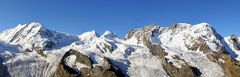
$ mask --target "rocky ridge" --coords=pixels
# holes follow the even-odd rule
[[[4,31],[0,35],[0,68],[5,70],[0,71],[0,77],[7,77],[9,76],[14,77],[55,77],[124,77],[168,77],[239,77],[240,68],[239,63],[240,59],[238,55],[240,55],[239,51],[240,43],[239,38],[234,35],[223,38],[212,26],[207,23],[203,23],[195,25],[191,25],[186,23],[180,23],[167,27],[163,27],[156,25],[150,25],[142,28],[132,29],[128,32],[125,38],[121,39],[114,33],[107,31],[104,34],[100,35],[94,31],[90,31],[77,36],[62,33],[47,29],[39,23],[34,22],[29,24],[19,25],[17,27]],[[20,72],[24,70],[27,72]]]

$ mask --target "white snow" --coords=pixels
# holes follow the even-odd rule
[[[99,36],[94,30],[92,31],[86,32],[78,36],[70,35],[65,33],[61,33],[49,30],[44,27],[39,23],[32,23],[30,24],[19,25],[15,28],[7,30],[0,34],[0,53],[0,57],[4,57],[4,63],[9,67],[7,71],[10,71],[11,76],[26,77],[38,76],[41,77],[48,77],[53,75],[57,68],[58,64],[61,60],[64,53],[71,49],[74,49],[87,56],[90,57],[94,65],[103,66],[104,64],[104,57],[107,57],[112,63],[120,68],[124,75],[132,77],[169,77],[165,70],[163,68],[161,60],[158,57],[154,56],[150,53],[148,48],[144,46],[142,42],[143,38],[138,38],[135,34],[130,38],[126,40],[121,39],[117,37],[117,35],[107,30],[103,35]],[[198,25],[192,25],[185,23],[178,23],[175,30],[168,27],[160,27],[159,31],[153,32],[152,37],[149,37],[152,43],[158,45],[162,46],[168,54],[165,58],[169,59],[168,62],[171,62],[176,68],[181,68],[184,63],[182,60],[178,60],[174,59],[174,56],[178,56],[185,61],[191,66],[198,68],[202,74],[201,77],[221,77],[225,76],[223,68],[218,64],[209,60],[203,52],[198,50],[194,51],[188,49],[187,46],[192,46],[196,43],[201,42],[195,39],[200,38],[209,45],[208,46],[213,52],[217,52],[221,48],[217,46],[224,46],[229,51],[234,53],[236,58],[239,62],[240,58],[235,55],[239,55],[240,51],[235,50],[232,45],[233,43],[225,37],[226,44],[221,41],[212,28],[212,26],[206,23],[196,24]],[[42,57],[38,53],[34,52],[24,52],[25,49],[29,49],[33,50],[35,45],[41,48],[45,48],[46,42],[50,41],[56,44],[55,48],[44,50],[44,52],[47,56],[46,58]],[[84,67],[88,67],[82,63],[76,62],[76,55],[71,55],[65,59],[66,65],[71,67],[78,71],[79,71]],[[113,51],[109,51],[109,49],[105,46],[109,46]],[[223,59],[218,59],[219,61],[224,63]],[[141,28],[134,30],[142,30]],[[152,27],[153,29],[159,27]],[[228,48],[225,46],[229,46]]]
[[[100,37],[100,38],[104,38],[111,39],[117,37],[116,34],[113,33],[109,31],[105,31],[103,35],[101,36]]]
[[[69,56],[66,58],[65,58],[64,62],[65,60],[65,64],[71,67],[75,66],[76,56],[75,55],[71,55]]]
[[[186,61],[190,65],[199,69],[202,74],[201,76],[204,77],[213,77],[217,76],[218,77],[222,77],[224,76],[224,72],[220,65],[219,65],[216,63],[209,60],[205,54],[198,50],[194,51],[188,49],[187,44],[188,46],[192,46],[196,43],[202,43],[198,40],[195,39],[201,38],[208,46],[212,51],[216,52],[220,50],[220,47],[217,46],[222,46],[221,42],[219,38],[215,32],[208,23],[203,23],[191,26],[190,24],[183,23],[179,23],[174,29],[170,29],[165,27],[161,27],[160,31],[157,31],[160,33],[154,33],[151,41],[152,41],[153,44],[160,44],[165,50],[168,54],[169,55],[165,56],[168,60],[169,58],[169,62],[174,63],[172,64],[180,69],[183,63],[182,61],[173,59],[174,55],[176,55],[180,57],[182,59]],[[126,41],[128,41],[134,39],[135,34],[133,37]],[[133,40],[136,41],[135,43],[134,45],[139,45],[136,42],[138,42],[140,41]]]
[[[76,55],[71,55],[69,56],[65,59],[66,65],[67,65],[72,68],[73,68],[79,72],[80,72],[81,68],[87,67],[85,68],[91,68],[81,63],[77,62],[76,61]]]
[[[169,63],[171,62],[173,66],[177,67],[178,68],[182,68],[182,64],[183,66],[184,62],[180,60],[177,60],[173,59],[174,55],[169,55],[164,57],[167,58]]]
[[[231,37],[225,37],[224,40],[222,40],[225,47],[225,48],[229,54],[230,54],[232,58],[235,58],[235,60],[240,61],[240,57],[239,54],[240,56],[240,51],[234,48],[234,42],[229,38]]]
[[[136,52],[132,53],[133,54],[129,57],[130,61],[130,64],[131,62],[129,69],[128,68],[128,73],[130,77],[169,77],[168,75],[163,68],[161,63],[159,59],[158,58],[154,56],[149,53],[145,53],[143,52],[147,52],[149,51],[136,50]]]
[[[137,38],[133,36],[133,37],[125,41],[125,43],[127,43],[133,45],[138,45],[138,39]]]

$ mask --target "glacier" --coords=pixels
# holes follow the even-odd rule
[[[178,23],[168,27],[163,27],[156,25],[151,25],[130,30],[124,39],[119,38],[116,34],[110,31],[107,31],[100,35],[95,31],[86,32],[80,35],[72,35],[48,29],[39,23],[34,22],[29,24],[21,24],[14,28],[3,31],[0,35],[0,57],[2,66],[8,67],[3,71],[7,71],[9,74],[0,74],[0,76],[13,77],[54,77],[61,63],[64,62],[64,65],[71,68],[77,72],[77,74],[83,74],[81,70],[87,68],[106,67],[106,59],[109,60],[111,67],[116,70],[119,69],[125,77],[179,77],[187,75],[197,77],[217,77],[236,76],[226,71],[229,68],[225,65],[229,56],[232,61],[229,62],[238,64],[240,60],[239,55],[238,42],[229,37],[223,37],[215,31],[215,30],[209,23],[202,23],[194,25],[183,23]],[[75,50],[89,58],[92,63],[91,67],[83,63],[77,61],[78,56],[74,55],[71,55],[65,58],[62,57],[70,50]],[[117,73],[115,71],[115,76],[119,77]],[[171,72],[175,70],[178,72]],[[108,70],[103,71],[104,73]],[[239,65],[235,67],[239,67]],[[186,70],[188,71],[181,71]],[[178,74],[183,73],[185,74]]]

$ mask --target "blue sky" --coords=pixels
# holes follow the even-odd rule
[[[240,0],[0,0],[0,31],[9,28],[16,26],[17,24],[21,24],[33,22],[39,22],[50,29],[58,31],[76,35],[81,34],[86,31],[95,30],[100,34],[107,30],[114,32],[122,37],[126,34],[129,29],[133,28],[142,27],[149,24],[157,24],[161,26],[167,26],[172,24],[181,22],[193,24],[204,22],[210,23],[222,36],[227,36],[231,34],[235,34],[239,35],[240,23]]]

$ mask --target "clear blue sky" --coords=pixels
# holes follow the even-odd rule
[[[50,29],[71,34],[77,35],[82,33],[88,31],[95,29],[98,33],[102,33],[107,30],[113,31],[122,37],[126,34],[128,30],[132,28],[141,27],[148,24],[157,24],[163,26],[171,25],[172,24],[182,22],[193,24],[195,24],[203,22],[207,22],[214,26],[214,27],[222,36],[226,36],[231,34],[235,34],[239,35],[240,29],[240,0],[0,0],[0,31],[9,28],[16,26],[18,24],[29,23],[34,21],[39,22]]]

